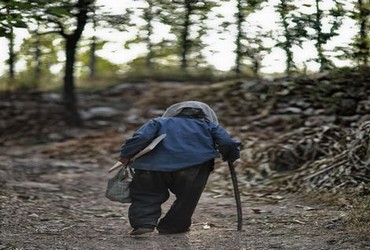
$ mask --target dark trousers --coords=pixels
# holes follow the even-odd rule
[[[129,210],[129,217],[130,223],[133,228],[138,228],[143,227],[152,228],[156,227],[159,232],[166,232],[175,233],[187,231],[191,224],[191,218],[209,177],[214,165],[214,161],[212,160],[201,164],[177,171],[172,172],[154,171],[136,170],[130,187],[131,203]],[[169,191],[176,195],[176,199],[169,210],[163,218],[157,223],[161,215],[161,206],[169,197]]]

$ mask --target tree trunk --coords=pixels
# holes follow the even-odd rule
[[[152,25],[153,17],[153,3],[152,1],[148,1],[149,7],[145,10],[144,17],[147,23],[146,26],[147,35],[146,36],[146,45],[148,52],[146,58],[146,66],[148,69],[152,69],[153,65],[153,56],[154,58],[153,44],[151,38],[151,37],[153,33],[153,23]]]
[[[322,12],[319,5],[319,0],[317,0],[315,1],[316,13],[315,25],[316,35],[316,42],[315,46],[318,54],[318,61],[320,65],[320,72],[323,72],[327,67],[327,65],[325,57],[323,53],[323,49],[322,47],[323,43],[322,38],[322,29],[321,24]]]
[[[256,59],[255,59],[253,60],[252,61],[252,70],[255,77],[259,77],[259,73],[261,66],[260,60]]]
[[[9,52],[8,66],[9,68],[9,82],[11,82],[14,80],[15,76],[15,60],[14,43],[14,30],[12,26],[10,26],[9,44],[8,46]]]
[[[94,34],[91,40],[90,48],[89,67],[89,78],[93,78],[96,77],[96,38],[95,34],[96,30],[97,23],[96,22],[96,15],[94,10],[93,13],[92,18],[93,28]]]
[[[87,0],[79,0],[76,6],[80,11],[75,15],[77,19],[77,24],[76,28],[73,33],[68,35],[61,29],[61,35],[65,38],[66,42],[65,48],[66,58],[63,93],[64,103],[66,111],[66,120],[68,124],[75,126],[82,126],[82,121],[78,112],[77,105],[77,99],[75,94],[74,75],[74,68],[76,53],[77,45],[86,24],[87,20],[88,7],[92,4],[93,1]]]
[[[89,78],[93,78],[96,77],[96,38],[95,34],[92,38],[90,48],[89,66]]]
[[[238,0],[237,3],[237,11],[238,9],[237,16],[237,34],[235,44],[236,44],[236,48],[235,52],[236,56],[235,63],[235,73],[236,75],[240,75],[241,71],[242,51],[241,41],[242,37],[242,32],[243,32],[242,28],[243,18],[242,11],[241,0]]]
[[[65,50],[66,56],[65,72],[64,79],[64,89],[63,95],[64,99],[64,103],[66,111],[66,115],[67,123],[71,125],[78,126],[82,126],[82,121],[79,115],[77,108],[77,100],[75,95],[74,78],[74,71],[75,57],[78,39],[77,41],[73,36],[69,36],[66,40]]]
[[[367,13],[366,8],[366,3],[363,2],[363,0],[358,0],[359,16],[360,28],[359,41],[359,45],[360,61],[363,65],[364,66],[368,66],[369,53],[370,49],[369,45],[370,45],[369,39],[368,36],[369,29],[368,24],[369,13]]]
[[[284,30],[284,34],[285,40],[283,48],[285,52],[286,56],[286,69],[285,71],[287,75],[290,75],[294,66],[292,48],[292,41],[289,30],[289,25],[286,19],[286,16],[284,12],[288,9],[286,2],[283,0],[281,1],[282,9],[280,12],[280,17],[281,17]]]
[[[35,60],[36,62],[34,74],[33,83],[35,87],[38,85],[41,77],[41,66],[42,64],[41,59],[41,55],[42,53],[40,47],[40,43],[41,43],[40,39],[40,35],[36,32],[35,53]]]
[[[190,17],[192,13],[192,8],[191,4],[189,0],[185,0],[185,13],[183,29],[181,36],[181,69],[186,70],[187,70],[188,66],[188,55],[190,51],[190,46],[191,46],[189,38],[189,29],[191,24],[190,19]]]

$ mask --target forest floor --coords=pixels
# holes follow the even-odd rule
[[[347,210],[336,204],[320,202],[305,195],[275,192],[259,187],[252,188],[242,193],[243,215],[243,231],[237,231],[235,200],[230,192],[214,193],[209,188],[204,192],[193,216],[193,223],[189,232],[176,235],[160,235],[156,233],[139,237],[129,236],[130,229],[127,216],[128,205],[109,201],[104,196],[108,175],[107,171],[114,161],[120,146],[124,139],[143,122],[133,100],[146,91],[139,92],[130,85],[124,87],[125,95],[81,95],[81,103],[86,111],[87,125],[84,129],[69,129],[55,121],[42,129],[35,125],[22,130],[21,125],[12,135],[2,134],[0,148],[0,249],[362,249],[370,249],[370,242],[358,237],[342,223]],[[27,112],[43,105],[58,107],[50,100],[54,95],[42,96],[42,102],[37,98],[19,97],[6,101],[23,112],[9,112],[9,108],[3,108],[13,119],[21,121]],[[49,124],[54,116],[58,117],[59,107],[48,111],[37,111],[37,123]],[[89,108],[97,106],[115,108],[102,114]],[[167,211],[174,198],[172,197],[163,205],[163,213]],[[43,134],[43,138],[31,136],[36,133]],[[150,116],[160,111],[152,110]],[[4,102],[2,107],[11,107]],[[209,185],[214,180],[211,174]],[[105,115],[111,111],[111,116]]]

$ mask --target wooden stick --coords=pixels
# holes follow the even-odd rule
[[[233,163],[229,161],[228,164],[230,172],[233,185],[235,198],[236,202],[237,210],[237,230],[240,231],[242,230],[242,209],[240,197],[240,193],[239,191],[237,178],[234,165],[233,164]]]

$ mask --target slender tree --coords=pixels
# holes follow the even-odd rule
[[[181,57],[181,68],[183,69],[187,69],[188,65],[188,56],[191,46],[190,33],[191,19],[190,21],[191,16],[193,13],[193,6],[192,1],[188,0],[184,2],[184,7],[185,11],[183,19],[182,32],[181,30],[180,37]]]
[[[89,78],[93,78],[96,77],[96,56],[97,42],[97,38],[95,34],[97,27],[97,20],[95,8],[93,8],[91,18],[94,35],[91,37],[90,49],[89,64]]]
[[[78,59],[80,62],[82,58],[84,66],[88,69],[88,72],[84,71],[83,74],[89,78],[94,78],[98,76],[104,75],[105,72],[99,71],[100,67],[99,66],[100,63],[106,64],[106,61],[102,62],[103,59],[97,55],[97,51],[101,50],[106,42],[96,35],[96,31],[103,29],[112,29],[120,31],[127,31],[126,28],[129,19],[134,17],[127,14],[112,14],[108,12],[103,12],[100,6],[96,5],[94,0],[90,0],[91,4],[89,4],[88,9],[86,25],[91,25],[92,31],[92,36],[88,38],[84,37],[79,48],[88,46],[88,53],[82,52],[85,55]],[[131,14],[130,9],[127,13]]]
[[[145,28],[146,32],[146,35],[144,39],[146,43],[147,50],[148,52],[146,58],[146,67],[150,69],[152,68],[153,64],[153,59],[155,54],[154,49],[154,44],[152,40],[153,32],[154,34],[154,29],[153,24],[156,13],[159,14],[159,10],[155,10],[155,5],[154,1],[150,0],[147,1],[148,7],[144,9],[144,13],[143,17],[146,22]]]
[[[82,121],[78,112],[77,107],[77,99],[75,93],[74,72],[74,68],[76,57],[77,46],[80,39],[88,18],[89,5],[93,4],[91,0],[79,0],[74,6],[77,12],[73,15],[76,19],[76,24],[75,28],[72,33],[68,33],[62,22],[59,20],[55,20],[60,29],[58,34],[62,35],[65,40],[65,48],[66,60],[65,69],[63,94],[65,107],[67,111],[67,120],[71,125],[82,126]]]
[[[241,72],[241,61],[243,52],[242,50],[241,41],[243,36],[243,32],[242,25],[245,20],[245,16],[243,15],[242,2],[241,0],[237,0],[237,8],[236,19],[237,33],[235,42],[236,46],[235,52],[236,54],[235,67],[235,72],[238,76]]]
[[[171,32],[176,38],[177,49],[180,60],[180,68],[185,71],[191,66],[196,67],[206,62],[202,52],[205,46],[203,39],[207,32],[208,28],[206,21],[208,20],[208,16],[214,7],[219,6],[219,2],[212,0],[205,0],[201,1],[195,0],[184,0],[172,1],[166,0],[162,2],[164,14],[164,22],[171,27]]]
[[[139,30],[136,35],[133,39],[128,40],[125,44],[127,48],[131,45],[141,43],[145,44],[147,51],[147,53],[144,59],[145,67],[150,70],[153,68],[153,64],[156,57],[158,57],[158,52],[160,49],[159,44],[162,42],[156,42],[153,40],[154,30],[154,25],[161,23],[162,13],[162,5],[161,1],[157,0],[141,0],[143,1],[138,1],[142,6],[135,9],[131,9],[131,11],[126,10],[126,16],[122,18],[124,21],[124,25],[128,27],[135,27]],[[138,24],[137,19],[140,19],[140,24]]]
[[[271,51],[271,48],[264,45],[264,40],[270,34],[267,34],[261,30],[260,30],[255,34],[247,37],[246,39],[249,45],[246,49],[245,54],[245,58],[249,61],[251,66],[250,66],[255,77],[258,77],[259,75],[260,70],[262,66],[262,61],[267,54]]]
[[[357,21],[359,27],[359,31],[357,35],[353,44],[354,50],[353,57],[357,60],[359,65],[369,66],[370,46],[370,39],[369,35],[370,29],[370,4],[369,0],[357,0],[357,4],[355,6],[355,10],[353,14],[353,18]]]
[[[342,44],[335,46],[334,50],[336,51],[336,58],[340,60],[350,60],[357,66],[368,66],[369,55],[370,51],[370,44],[369,33],[370,21],[369,17],[370,13],[370,4],[368,0],[356,0],[346,1],[342,1],[344,16],[344,18],[351,19],[354,21],[354,26],[349,27],[357,33],[348,44]]]
[[[329,62],[324,55],[323,50],[324,39],[321,20],[322,20],[323,12],[320,7],[320,0],[315,0],[315,18],[313,22],[313,26],[316,32],[316,41],[315,45],[317,50],[318,56],[317,60],[320,64],[320,71],[322,71],[327,68],[328,68],[328,64]]]
[[[251,54],[253,49],[249,46],[248,41],[248,37],[252,37],[250,33],[247,29],[246,20],[248,16],[261,8],[261,4],[267,0],[251,0],[247,1],[237,0],[236,2],[237,12],[235,13],[236,23],[236,27],[237,33],[235,39],[235,43],[236,47],[235,52],[236,57],[235,62],[235,72],[238,76],[241,72],[241,68],[243,64],[243,60]],[[257,57],[249,56],[250,60],[252,58],[257,59]],[[256,61],[253,62],[256,63]]]
[[[305,4],[306,7],[310,7],[314,12],[306,13],[300,12],[301,15],[300,18],[305,24],[305,30],[311,29],[315,32],[311,33],[307,32],[306,35],[307,39],[314,41],[317,53],[317,58],[314,60],[319,63],[320,67],[320,71],[323,71],[332,68],[334,64],[332,62],[327,54],[328,50],[324,46],[334,37],[338,35],[338,30],[342,22],[342,18],[344,14],[343,5],[339,0],[334,0],[330,3],[334,4],[334,7],[326,10],[321,7],[323,2],[322,0],[314,0],[313,4]],[[327,31],[324,30],[324,26],[326,27]]]
[[[77,105],[77,98],[75,93],[74,70],[76,58],[77,47],[83,31],[88,20],[88,14],[91,10],[94,0],[83,0],[69,1],[65,0],[56,2],[54,1],[44,5],[45,11],[40,18],[42,20],[53,30],[64,38],[65,46],[65,58],[66,56],[64,71],[65,69],[63,80],[63,98],[66,111],[66,121],[71,125],[78,126],[82,126],[82,121],[78,112]]]
[[[127,8],[123,14],[119,15],[113,15],[105,14],[102,18],[109,26],[119,31],[128,32],[136,29],[135,36],[125,41],[124,46],[127,50],[133,45],[144,44],[147,50],[145,57],[140,56],[134,60],[134,63],[138,68],[143,66],[150,70],[153,70],[154,60],[162,54],[166,47],[162,41],[154,41],[153,37],[154,33],[155,24],[161,24],[162,14],[162,6],[163,4],[161,0],[138,0],[134,2],[138,6]]]
[[[23,41],[21,45],[20,53],[19,57],[25,61],[26,65],[25,69],[23,71],[19,72],[20,76],[25,75],[28,82],[29,80],[30,86],[28,87],[36,88],[44,79],[51,78],[53,74],[50,70],[51,67],[58,64],[58,51],[61,51],[63,48],[60,41],[58,44],[58,34],[45,34],[39,32],[41,26],[35,26],[39,28],[33,30],[29,30],[31,36]]]
[[[8,61],[7,59],[9,78],[9,83],[13,81],[15,77],[15,72],[16,54],[14,46],[15,46],[14,39],[15,41],[15,28],[27,28],[27,18],[29,18],[29,9],[33,4],[26,1],[18,0],[2,0],[0,3],[0,37],[6,37],[8,40]]]
[[[293,59],[293,51],[292,53],[293,41],[294,37],[292,35],[289,29],[288,17],[289,13],[290,10],[292,6],[289,6],[289,0],[280,0],[280,2],[277,7],[278,8],[278,12],[280,16],[282,27],[283,27],[284,41],[278,44],[281,48],[282,47],[285,52],[286,56],[286,73],[289,74],[291,73],[293,68],[295,68],[294,62]]]
[[[294,46],[301,46],[303,39],[307,33],[304,27],[305,27],[304,23],[297,13],[297,8],[292,2],[292,0],[280,0],[276,6],[277,11],[280,17],[280,23],[282,27],[282,34],[278,39],[280,40],[276,45],[284,50],[286,57],[285,61],[286,67],[286,74],[290,75],[296,67],[294,60],[293,54],[293,50],[292,50]]]
[[[9,23],[8,44],[8,52],[9,57],[7,61],[8,62],[9,70],[9,80],[10,82],[14,80],[15,74],[15,69],[16,56],[14,50],[14,37],[15,39],[14,29],[13,25],[9,22],[8,25]],[[10,10],[8,7],[7,11],[7,15],[11,16]]]
[[[80,0],[70,1],[66,0],[58,1],[53,1],[49,0],[32,2],[19,0],[4,0],[0,6],[0,12],[6,11],[6,17],[0,16],[0,36],[6,36],[12,38],[12,27],[27,27],[26,22],[22,19],[28,17],[36,19],[45,24],[49,29],[48,33],[53,31],[60,34],[65,39],[65,55],[66,55],[63,93],[67,122],[72,125],[81,126],[82,122],[77,109],[77,100],[74,88],[74,68],[76,57],[77,46],[88,19],[88,14],[93,4],[94,0]]]

